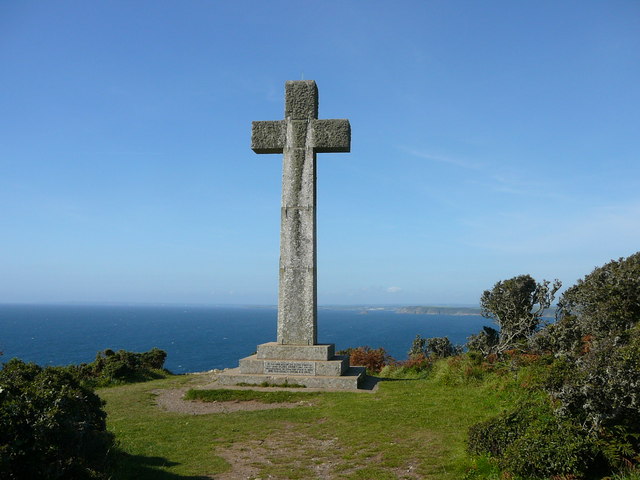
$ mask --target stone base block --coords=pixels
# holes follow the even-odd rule
[[[350,367],[343,375],[337,376],[321,376],[317,375],[311,376],[302,375],[262,374],[256,374],[240,373],[240,368],[226,370],[218,376],[218,383],[222,385],[236,385],[240,383],[245,384],[259,385],[265,382],[272,384],[294,384],[303,385],[309,388],[321,388],[346,390],[357,389],[365,374],[365,367]]]
[[[218,381],[221,385],[234,385],[240,383],[258,385],[262,383],[277,384],[299,384],[307,387],[314,388],[357,389],[359,383],[364,376],[365,369],[361,367],[349,367],[349,356],[336,356],[334,344],[310,345],[286,345],[270,342],[258,346],[257,354],[241,359],[239,368],[227,370],[219,374]]]
[[[257,359],[302,360],[329,360],[333,358],[335,354],[335,348],[334,344],[304,345],[285,345],[274,342],[270,342],[259,345],[257,349]]]
[[[296,375],[319,376],[338,376],[344,374],[349,368],[349,356],[335,356],[330,360],[293,360],[276,358],[264,359],[260,359],[257,354],[240,360],[240,372],[246,374],[273,374]]]

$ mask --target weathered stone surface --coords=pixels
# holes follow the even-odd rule
[[[277,375],[243,374],[237,369],[229,369],[218,376],[217,382],[222,385],[234,385],[240,383],[259,385],[264,382],[272,384],[282,384],[286,383],[303,385],[309,388],[315,388],[338,389],[350,390],[357,389],[365,374],[365,367],[350,367],[343,375],[337,376],[329,376]]]
[[[218,381],[226,386],[240,383],[259,384],[265,382],[277,384],[297,383],[310,387],[323,388],[356,389],[365,371],[362,367],[350,368],[348,356],[334,356],[334,345],[317,345],[317,292],[316,219],[316,152],[350,152],[350,125],[348,120],[318,120],[318,90],[314,81],[292,81],[285,84],[285,120],[253,122],[251,147],[257,153],[283,153],[280,266],[277,341],[260,345],[257,354],[241,359],[239,368],[223,372]]]
[[[314,307],[316,296],[316,277],[312,268],[297,268],[285,266],[281,268],[279,295],[279,300],[277,334],[277,342],[286,345],[313,345],[317,343],[317,311]],[[296,301],[298,297],[309,298],[310,302],[300,302]]]
[[[270,342],[258,345],[256,357],[259,359],[284,359],[307,360],[329,360],[335,356],[335,349],[334,344],[318,344],[306,346],[307,345],[282,345],[275,342]]]
[[[349,121],[345,119],[323,120],[316,119],[312,121],[312,126],[313,138],[312,140],[315,153],[350,152],[350,148],[351,130]]]
[[[329,360],[311,360],[289,359],[262,359],[257,354],[240,359],[240,364],[239,373],[246,374],[274,374],[318,376],[339,376],[348,370],[349,366],[349,360],[348,356],[334,356]]]
[[[314,81],[288,81],[285,85],[285,121],[253,122],[252,147],[256,153],[270,153],[283,152],[280,270],[278,316],[278,343],[285,344],[314,345],[317,341],[317,270],[316,239],[316,152],[348,152],[350,148],[350,125],[348,120],[318,120],[318,91]]]
[[[306,81],[287,81],[285,84],[285,118],[289,118],[293,120],[304,119],[317,118],[318,114],[318,92],[316,83],[311,80]]]
[[[285,145],[286,135],[286,123],[283,121],[256,121],[252,123],[252,148],[254,152],[267,154],[272,153],[282,153]]]
[[[296,148],[291,148],[286,146],[284,151],[285,155],[285,159],[283,163],[282,188],[282,208],[292,208],[307,207],[315,209],[316,203],[316,190],[315,186],[316,174],[316,159],[315,154],[304,149]]]
[[[269,374],[303,375],[316,375],[315,362],[309,361],[276,360],[264,360],[264,373]]]

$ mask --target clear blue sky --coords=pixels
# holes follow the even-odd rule
[[[315,79],[320,91],[320,118],[349,118],[352,126],[352,153],[318,155],[319,304],[472,304],[498,280],[527,272],[539,280],[558,278],[567,286],[607,261],[636,252],[640,245],[640,2],[636,1],[207,1],[7,1],[0,1],[0,302],[96,302],[277,303],[281,156],[254,154],[250,149],[250,121],[282,119],[285,80]]]

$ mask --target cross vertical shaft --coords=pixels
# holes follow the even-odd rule
[[[288,81],[285,85],[285,119],[280,121],[252,122],[252,149],[257,153],[283,153],[281,226],[280,235],[279,291],[277,343],[287,345],[317,345],[317,279],[316,226],[316,152],[350,152],[350,126],[348,120],[318,120],[318,90],[314,81]]]

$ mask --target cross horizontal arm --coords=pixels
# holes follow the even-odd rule
[[[283,153],[286,139],[286,125],[285,121],[254,121],[252,124],[252,130],[251,147],[254,152],[260,154],[279,153]]]
[[[314,151],[318,153],[345,152],[350,152],[351,132],[349,120],[345,119],[312,119],[314,137],[313,142]]]

